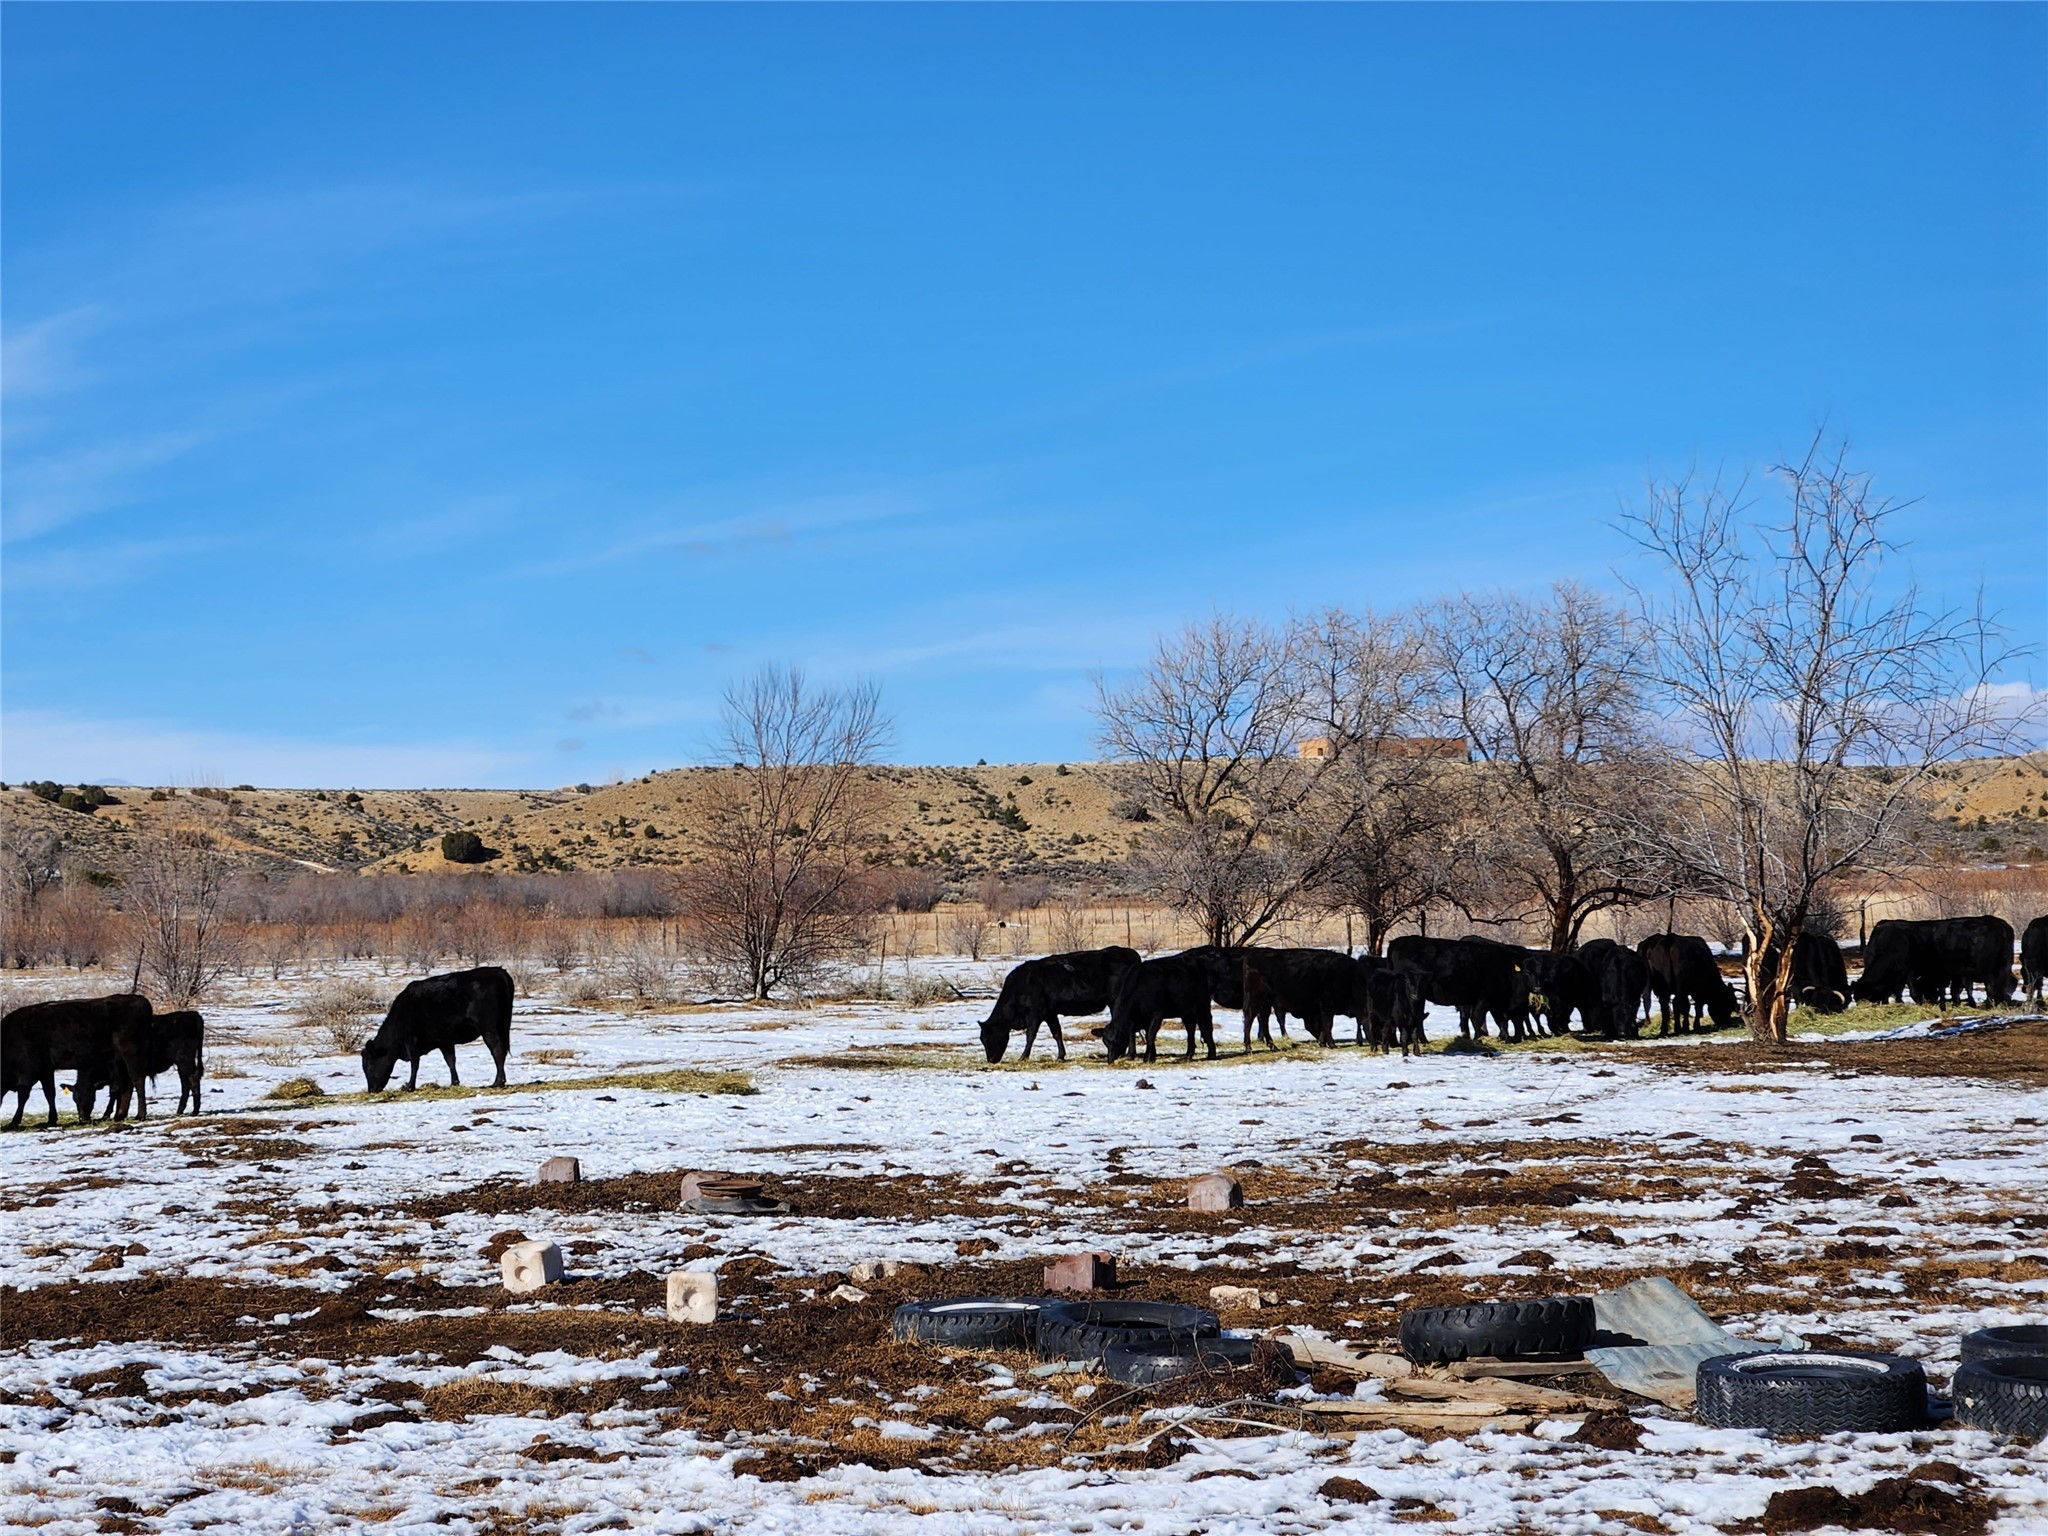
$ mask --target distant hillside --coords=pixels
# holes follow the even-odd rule
[[[13,785],[0,795],[0,808],[17,821],[59,831],[78,863],[113,870],[122,862],[136,831],[151,829],[200,796],[221,845],[254,869],[274,874],[298,870],[386,874],[529,869],[600,870],[685,864],[699,856],[710,786],[730,769],[671,770],[623,783],[549,790],[176,790],[119,787],[115,803],[88,814],[61,808]],[[1111,764],[1007,764],[970,767],[878,767],[870,771],[884,799],[887,847],[896,866],[935,868],[954,878],[1043,876],[1062,883],[1112,882],[1143,830],[1118,812],[1128,792],[1128,770]],[[2025,758],[1985,760],[1944,772],[1933,811],[1950,827],[1953,851],[1991,858],[2040,859],[2048,838],[2048,753]],[[451,866],[438,851],[444,832],[472,830],[496,856],[481,865]]]
[[[82,860],[117,863],[138,831],[162,825],[175,810],[204,809],[222,847],[268,873],[302,870],[386,874],[525,869],[595,870],[687,864],[699,856],[713,782],[736,769],[671,770],[622,783],[542,791],[484,790],[114,790],[118,802],[89,815],[60,808],[14,785],[0,799],[11,815],[58,830]],[[985,873],[1088,881],[1127,858],[1139,828],[1116,813],[1126,771],[1109,764],[1022,764],[965,768],[877,767],[869,771],[883,798],[886,845],[894,865],[939,868],[964,878]],[[482,865],[451,865],[439,853],[443,833],[472,830],[496,855]]]

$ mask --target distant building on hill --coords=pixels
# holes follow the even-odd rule
[[[1469,743],[1463,737],[1416,737],[1412,738],[1390,738],[1378,744],[1378,750],[1388,756],[1441,758],[1470,761]],[[1307,737],[1298,742],[1297,755],[1302,760],[1321,760],[1333,756],[1332,742],[1326,737]]]

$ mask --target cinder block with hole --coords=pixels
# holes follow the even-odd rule
[[[563,1254],[558,1244],[544,1240],[532,1240],[509,1246],[501,1256],[501,1276],[506,1290],[515,1293],[528,1293],[560,1282],[565,1274]]]
[[[717,1317],[717,1281],[715,1273],[678,1271],[669,1273],[666,1282],[666,1314],[671,1321],[705,1324],[715,1323]]]

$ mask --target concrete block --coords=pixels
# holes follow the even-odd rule
[[[1189,1182],[1188,1205],[1191,1210],[1211,1212],[1241,1208],[1244,1203],[1242,1187],[1236,1179],[1226,1174],[1216,1173],[1197,1177]]]
[[[563,1156],[548,1158],[540,1167],[536,1182],[545,1183],[559,1182],[566,1183],[580,1182],[580,1164],[577,1158]]]
[[[505,1289],[515,1293],[527,1293],[561,1281],[564,1274],[563,1254],[557,1244],[543,1240],[533,1240],[510,1245],[501,1256],[501,1274]]]
[[[717,1282],[715,1273],[705,1272],[676,1271],[669,1274],[666,1280],[666,1314],[671,1321],[709,1324],[717,1319]]]
[[[1089,1252],[1062,1256],[1044,1267],[1045,1290],[1060,1292],[1084,1292],[1113,1287],[1115,1283],[1115,1261],[1109,1254],[1100,1252]]]

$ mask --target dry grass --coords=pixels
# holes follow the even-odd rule
[[[747,1096],[759,1091],[749,1073],[732,1070],[674,1069],[642,1072],[621,1071],[573,1078],[549,1079],[503,1087],[460,1085],[423,1085],[409,1092],[394,1086],[381,1095],[362,1092],[328,1095],[299,1102],[325,1107],[396,1099],[453,1100],[542,1092],[575,1092],[619,1089],[714,1096]]]

